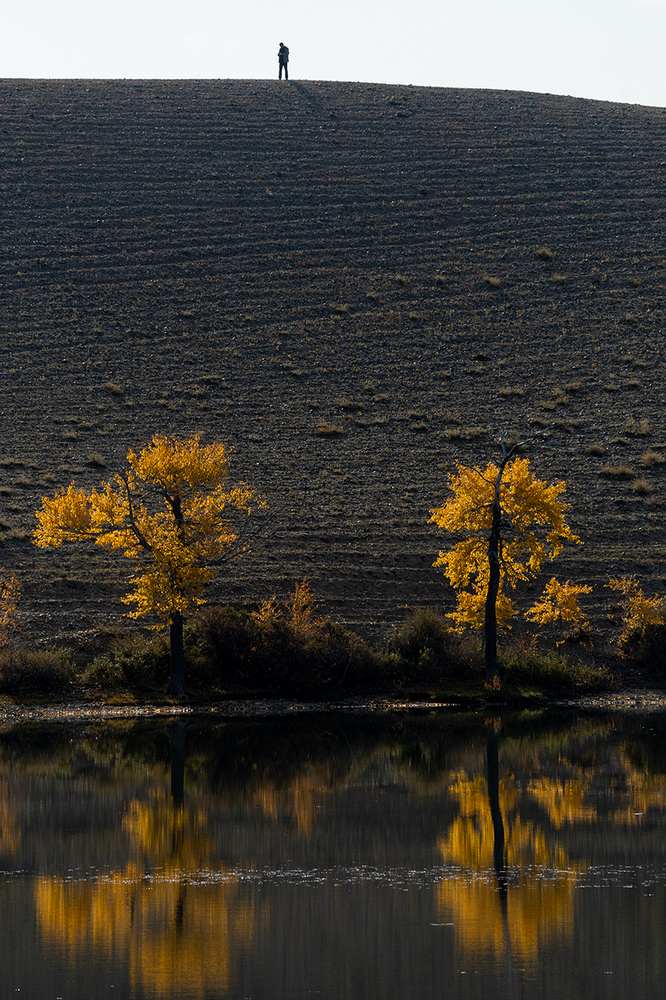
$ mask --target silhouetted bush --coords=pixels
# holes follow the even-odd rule
[[[663,675],[666,671],[666,623],[651,623],[645,625],[642,629],[633,631],[621,644],[622,652],[634,666],[640,667],[657,676]]]
[[[28,650],[20,648],[13,652],[11,659],[8,651],[3,651],[0,655],[0,689],[3,693],[14,694],[41,694],[64,691],[70,687],[74,677],[74,670],[68,650]]]
[[[186,654],[190,683],[201,683],[225,690],[263,691],[273,694],[298,695],[331,693],[338,689],[378,687],[386,684],[386,675],[381,656],[370,651],[360,638],[329,619],[314,619],[305,630],[289,618],[276,614],[263,620],[250,612],[226,607],[208,607],[192,623],[186,638]]]
[[[449,629],[446,618],[432,609],[420,608],[410,613],[402,626],[392,633],[389,639],[388,649],[393,658],[392,670],[396,678],[411,682],[436,682],[465,672],[468,668],[459,637]]]
[[[504,686],[533,687],[544,690],[580,693],[584,691],[607,690],[613,686],[613,677],[607,666],[589,666],[580,662],[570,661],[568,657],[551,652],[543,654],[527,649],[517,647],[502,651],[499,655],[500,672]]]
[[[80,673],[80,680],[87,686],[104,690],[113,690],[129,688],[146,689],[165,686],[169,673],[169,646],[165,636],[159,634],[150,640],[143,637],[116,632],[112,634],[111,647],[106,652],[96,656],[84,666]]]

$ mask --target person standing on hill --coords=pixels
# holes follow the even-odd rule
[[[284,68],[285,80],[289,80],[288,73],[289,49],[282,41],[279,44],[278,58],[279,64],[279,79],[282,79],[282,72]]]

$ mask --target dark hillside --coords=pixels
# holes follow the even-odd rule
[[[284,594],[306,573],[326,610],[365,632],[402,617],[402,606],[451,600],[431,565],[441,542],[427,524],[429,509],[445,497],[447,474],[458,460],[484,462],[495,455],[499,428],[551,429],[551,436],[531,449],[539,475],[567,478],[572,525],[587,542],[566,555],[559,572],[594,584],[600,603],[594,624],[603,625],[610,593],[601,589],[609,572],[636,571],[649,589],[664,588],[666,438],[664,341],[666,110],[528,94],[303,82],[5,81],[0,83],[0,355],[2,360],[0,476],[1,566],[22,573],[33,632],[80,628],[121,615],[118,564],[101,551],[40,553],[27,540],[40,497],[73,480],[92,486],[157,431],[225,438],[235,445],[237,472],[266,491],[277,515],[250,558],[230,568],[218,594],[237,602]],[[625,480],[600,473],[626,465]]]

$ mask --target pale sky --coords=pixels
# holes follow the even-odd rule
[[[281,0],[214,0],[3,0],[0,34],[0,78],[212,78],[265,79],[277,76],[277,47],[281,40],[291,48],[290,75],[295,79],[353,81],[531,91],[666,107],[666,0],[384,0]]]

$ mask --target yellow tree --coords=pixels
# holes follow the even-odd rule
[[[501,439],[503,457],[498,466],[491,461],[485,469],[460,465],[448,481],[453,495],[443,506],[431,510],[431,521],[448,531],[465,536],[448,552],[441,551],[433,566],[442,567],[452,586],[458,591],[456,610],[450,614],[459,631],[467,627],[484,628],[487,684],[494,685],[498,677],[497,644],[497,627],[510,627],[510,620],[517,612],[509,593],[520,582],[535,577],[544,561],[553,560],[561,551],[565,541],[580,542],[565,521],[566,503],[560,498],[565,489],[564,481],[549,485],[534,476],[527,458],[521,458],[516,453],[523,443],[518,443],[508,450]]]
[[[126,470],[88,492],[72,484],[51,499],[43,498],[33,539],[39,547],[59,547],[63,542],[88,540],[121,552],[136,564],[132,591],[122,600],[134,606],[131,617],[154,615],[170,627],[171,670],[168,690],[180,696],[185,693],[183,615],[191,608],[203,603],[204,586],[214,577],[215,566],[243,548],[244,529],[237,524],[239,516],[247,526],[247,516],[267,504],[250,485],[228,486],[229,450],[223,443],[201,444],[199,433],[185,440],[158,435],[138,455],[129,450]]]

